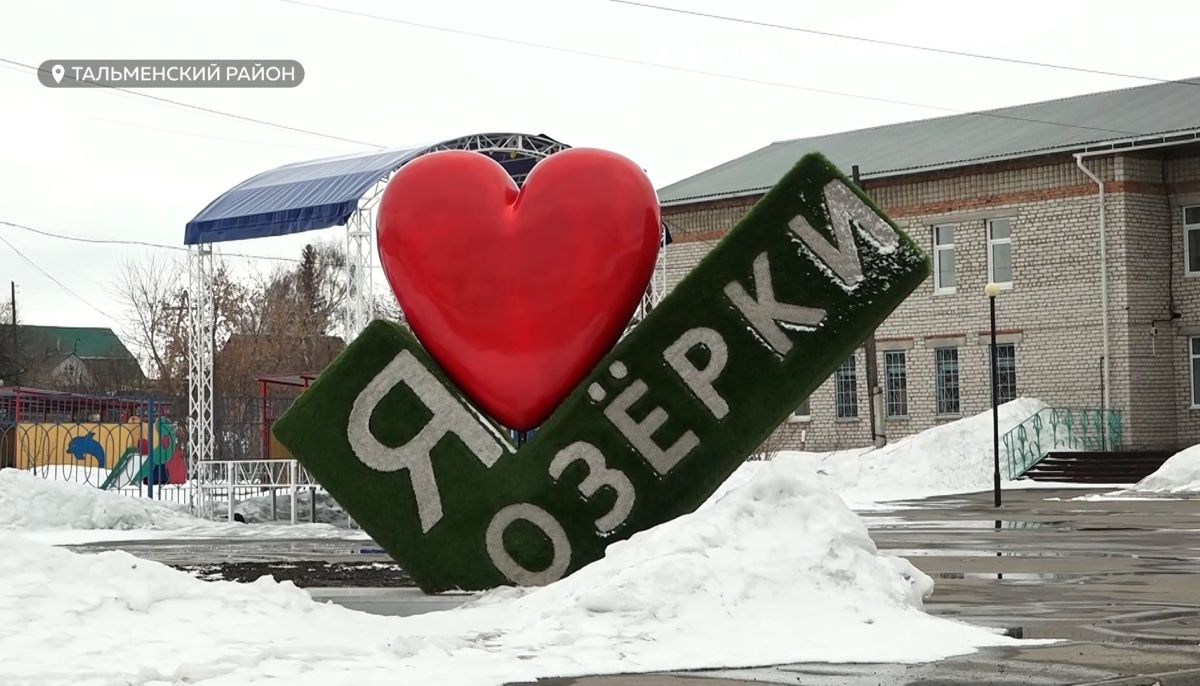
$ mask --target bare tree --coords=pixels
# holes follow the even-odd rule
[[[393,293],[389,291],[375,295],[373,306],[374,317],[402,324],[405,324],[405,318],[402,310]]]
[[[753,461],[767,461],[772,460],[780,454],[786,447],[786,441],[781,430],[776,429],[767,438],[747,459]]]
[[[144,361],[149,365],[151,373],[165,388],[173,387],[179,368],[178,361],[171,358],[172,345],[186,337],[185,291],[180,287],[180,274],[186,272],[177,261],[152,254],[138,260],[125,259],[117,283],[117,292],[125,307],[124,325],[126,337],[134,343]]]

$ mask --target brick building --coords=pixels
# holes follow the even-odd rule
[[[1125,448],[1170,449],[1200,442],[1200,132],[1200,84],[1174,82],[777,143],[660,189],[663,214],[675,242],[667,248],[668,286],[680,279],[805,152],[822,152],[848,174],[857,165],[863,189],[933,257],[934,273],[876,332],[879,427],[890,440],[990,408],[988,303],[983,287],[991,280],[1004,286],[997,303],[1000,400],[1028,395],[1060,407],[1120,410]],[[779,430],[789,445],[817,451],[870,444],[871,437],[866,355],[862,347]]]

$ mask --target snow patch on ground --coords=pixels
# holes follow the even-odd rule
[[[246,523],[269,523],[290,521],[291,505],[290,493],[282,489],[274,498],[274,516],[272,512],[272,499],[270,495],[257,496],[239,501],[234,508],[235,514],[241,515]],[[349,526],[350,518],[344,509],[328,493],[316,492],[316,523],[329,524],[345,528]],[[310,522],[312,494],[308,489],[299,489],[296,495],[297,522]]]
[[[145,498],[125,496],[105,491],[93,486],[46,479],[18,469],[2,469],[0,473],[0,527],[92,529],[109,529],[124,530],[146,528],[176,528],[194,520],[182,506]]]
[[[544,589],[498,589],[458,609],[406,618],[373,616],[315,602],[293,585],[264,578],[252,584],[201,581],[181,572],[119,552],[81,555],[0,532],[0,617],[0,651],[21,659],[0,659],[0,682],[229,684],[428,683],[481,685],[587,673],[740,666],[797,661],[926,661],[969,652],[980,646],[1017,643],[988,630],[924,614],[920,607],[933,581],[906,561],[879,553],[862,523],[838,497],[813,481],[811,468],[791,459],[759,465],[754,475],[698,511],[612,545],[603,559]],[[111,645],[95,636],[136,636],[136,647],[112,660]]]
[[[55,545],[73,545],[103,541],[179,538],[226,538],[230,537],[285,538],[291,537],[369,539],[360,531],[349,531],[325,524],[271,525],[244,524],[206,520],[191,516],[185,505],[102,490],[94,486],[47,479],[22,470],[3,468],[0,472],[0,530],[15,529],[28,538]]]
[[[1181,451],[1172,456],[1156,471],[1133,486],[1130,492],[1155,493],[1200,493],[1200,444]]]

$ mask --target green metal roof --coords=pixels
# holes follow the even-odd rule
[[[659,190],[660,201],[664,206],[758,193],[771,188],[805,153],[820,152],[847,173],[857,163],[863,178],[874,178],[1059,152],[1070,152],[1109,142],[1200,130],[1200,85],[1194,80],[1170,82],[1077,96],[981,112],[942,117],[774,143],[739,158],[671,184]]]
[[[21,329],[30,345],[35,346],[34,350],[39,354],[66,353],[73,353],[82,358],[135,359],[120,339],[110,328],[96,327],[69,327],[22,325]]]

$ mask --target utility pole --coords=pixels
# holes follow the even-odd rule
[[[883,418],[884,410],[882,400],[882,391],[879,385],[875,329],[873,329],[865,343],[866,370],[867,380],[869,419],[873,445],[877,448],[883,447],[886,443],[886,436],[883,426]],[[855,185],[861,190],[859,168],[857,164],[852,166],[852,179]]]
[[[17,306],[15,286],[15,281],[10,281],[11,324],[11,337],[12,341],[11,358],[11,362],[13,366],[14,385],[19,386],[21,382],[20,375],[20,357],[18,347],[17,312]]]

